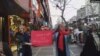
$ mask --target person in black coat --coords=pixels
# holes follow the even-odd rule
[[[21,49],[22,56],[32,56],[32,50],[31,50],[31,46],[30,45],[32,44],[30,43],[30,36],[28,32],[28,29],[26,25],[22,25],[20,26],[20,32],[17,33],[17,36],[19,40],[18,40],[22,48]],[[19,37],[18,36],[19,36]],[[20,54],[20,53],[19,53]]]
[[[93,37],[92,32],[95,31],[94,28],[95,27],[91,28],[88,30],[88,32],[86,36],[86,40],[85,44],[83,48],[83,51],[82,51],[80,56],[100,56],[98,50],[97,51],[96,46],[94,42],[95,41]]]

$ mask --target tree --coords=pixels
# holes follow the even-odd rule
[[[68,6],[71,0],[54,0],[51,2],[57,2],[55,4],[58,9],[61,10],[61,17],[66,24],[67,24],[66,20],[65,19],[64,14],[67,4]]]

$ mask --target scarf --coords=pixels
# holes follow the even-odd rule
[[[64,36],[63,32],[60,31],[59,34],[58,44],[58,48],[62,51],[64,50]]]

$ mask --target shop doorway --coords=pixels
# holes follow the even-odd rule
[[[18,44],[19,46],[16,36],[16,34],[19,30],[19,26],[22,24],[24,24],[24,20],[20,17],[16,15],[9,15],[8,18],[8,24],[9,28],[8,26],[9,34],[8,33],[9,37],[9,45],[11,50],[13,54],[13,55],[17,55],[18,51]]]

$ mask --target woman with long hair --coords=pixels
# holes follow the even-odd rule
[[[30,35],[29,34],[27,25],[22,25],[19,27],[20,31],[21,39],[20,37],[22,47],[21,50],[22,56],[32,56],[32,52],[31,48],[30,44],[31,46],[30,39]]]
[[[68,35],[69,33],[68,29],[67,32],[63,24],[61,24],[58,26],[58,30],[56,31],[58,31],[57,44],[57,50],[58,56],[67,56],[67,55],[66,52],[67,54],[66,50],[65,37],[65,35]]]

